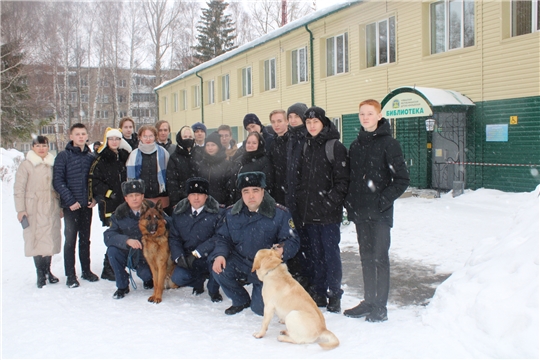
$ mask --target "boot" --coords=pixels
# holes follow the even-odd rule
[[[44,258],[43,256],[44,262],[44,267],[43,267],[45,275],[48,279],[50,284],[58,283],[59,281],[59,279],[52,274],[50,270],[51,263],[52,257],[50,256],[45,256]]]
[[[341,297],[342,296],[333,296],[329,297],[327,308],[327,311],[334,313],[340,313],[341,311],[340,303]]]
[[[101,279],[109,280],[111,281],[115,281],[115,275],[113,270],[110,264],[109,259],[107,254],[105,254],[103,264],[103,270],[101,275]]]
[[[368,315],[372,312],[373,308],[373,306],[365,301],[362,301],[361,303],[354,307],[350,309],[345,310],[343,314],[348,317],[355,318],[359,318],[364,317]]]
[[[33,257],[36,269],[37,277],[37,288],[41,288],[46,285],[46,278],[44,270],[44,260],[42,256],[35,256]]]

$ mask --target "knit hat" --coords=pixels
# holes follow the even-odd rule
[[[246,187],[257,187],[266,188],[266,177],[264,173],[259,171],[255,171],[253,172],[248,172],[240,173],[237,178],[237,186],[239,190],[241,190]]]
[[[291,113],[293,113],[299,116],[302,120],[303,122],[305,119],[305,113],[308,108],[307,107],[304,103],[296,103],[292,105],[287,109],[287,119]]]
[[[325,126],[329,126],[331,121],[327,116],[326,118],[325,112],[322,108],[314,106],[306,110],[304,114],[303,122],[306,123],[306,119],[315,118],[319,119],[323,124]]]
[[[256,114],[251,113],[247,113],[249,114],[246,114],[243,120],[243,124],[245,129],[247,129],[247,126],[250,124],[256,124],[260,126],[262,131],[263,126]]]
[[[132,193],[137,193],[144,194],[145,190],[145,184],[143,180],[139,179],[132,179],[134,180],[129,180],[122,183],[121,186],[124,197]]]
[[[205,125],[204,124],[200,122],[197,122],[193,124],[192,127],[193,132],[195,132],[197,130],[202,130],[206,133],[207,133],[207,129]]]
[[[223,147],[221,143],[221,138],[219,134],[219,133],[214,131],[209,135],[206,138],[206,143],[211,142],[215,143],[218,147],[220,151],[221,149],[222,151]]]
[[[111,137],[116,137],[121,139],[120,142],[119,149],[123,149],[129,152],[129,154],[132,150],[132,148],[123,137],[123,136],[120,130],[115,128],[108,127],[105,132],[104,139],[102,145],[98,148],[97,153],[101,153],[106,146],[107,148],[107,139]]]
[[[188,195],[193,193],[204,194],[208,195],[209,193],[209,182],[205,178],[197,177],[193,177],[189,179],[186,182],[185,190]]]

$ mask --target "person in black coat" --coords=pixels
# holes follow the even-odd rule
[[[209,181],[209,195],[213,197],[220,204],[229,205],[231,201],[231,197],[228,193],[228,184],[230,176],[230,161],[226,160],[226,155],[225,150],[221,144],[220,137],[217,132],[212,132],[206,139],[204,151],[200,159],[196,163],[196,176],[204,178]]]
[[[60,196],[64,217],[64,228],[65,242],[63,251],[65,272],[67,279],[66,285],[72,289],[80,285],[77,279],[75,268],[75,248],[78,233],[79,239],[79,255],[82,271],[82,278],[91,282],[98,281],[99,277],[90,270],[90,235],[92,216],[92,209],[96,203],[94,199],[89,196],[88,182],[89,170],[95,158],[86,143],[88,136],[87,130],[84,124],[76,123],[70,127],[70,141],[66,146],[65,150],[60,152],[57,156],[53,168],[53,187]]]
[[[122,182],[126,181],[126,162],[131,151],[131,147],[122,137],[122,133],[117,129],[107,128],[103,144],[97,151],[97,157],[90,169],[89,178],[89,187],[91,195],[98,203],[98,210],[103,226],[110,227],[112,214],[117,207],[124,202],[121,187]],[[113,281],[115,280],[114,273],[110,265],[107,255],[105,253],[101,278]]]
[[[245,130],[249,133],[254,132],[258,132],[263,136],[265,143],[265,153],[269,153],[271,147],[273,142],[273,135],[268,131],[267,127],[263,126],[260,120],[255,113],[249,113],[244,116],[243,123]],[[244,145],[242,145],[235,154],[232,158],[232,162],[242,155],[246,150]]]
[[[264,140],[261,134],[257,132],[253,132],[249,134],[244,143],[245,151],[242,155],[233,162],[231,171],[232,175],[229,182],[229,188],[233,203],[237,201],[241,198],[240,192],[236,186],[237,178],[239,173],[258,171],[265,173],[267,188],[271,190],[268,191],[269,195],[273,195],[271,191],[273,187],[273,171],[271,163],[269,159],[265,154]]]
[[[123,117],[120,121],[119,126],[122,133],[123,137],[133,150],[138,148],[139,141],[134,122],[130,117]]]
[[[167,186],[171,208],[174,208],[179,202],[187,197],[187,193],[185,191],[185,184],[187,180],[195,175],[195,160],[193,156],[195,148],[194,143],[194,134],[192,128],[189,126],[183,126],[177,134],[176,139],[177,145],[174,153],[170,156],[167,168]]]
[[[344,315],[357,318],[366,316],[366,320],[376,322],[388,320],[386,307],[389,291],[390,269],[389,261],[390,231],[393,224],[393,202],[402,195],[409,185],[410,178],[399,142],[393,138],[389,122],[382,117],[381,104],[375,100],[367,100],[360,103],[359,116],[362,127],[356,140],[351,144],[349,153],[351,186],[345,202],[349,220],[354,222],[356,227],[362,266],[364,286],[364,301],[355,307],[344,311]]]
[[[272,197],[279,203],[284,205],[286,204],[287,182],[287,149],[289,137],[288,122],[285,111],[282,109],[271,111],[269,118],[274,132],[273,138],[273,142],[267,155],[272,163],[273,175]]]
[[[171,280],[178,286],[192,286],[194,294],[198,295],[204,293],[204,280],[208,278],[207,288],[212,302],[221,302],[223,298],[219,292],[219,286],[210,272],[210,264],[207,256],[214,250],[215,242],[214,236],[217,225],[225,210],[215,199],[208,195],[209,184],[206,179],[193,177],[187,180],[185,187],[187,197],[179,202],[172,215],[171,220],[169,238],[169,246],[172,259],[177,265],[171,276]]]
[[[302,226],[307,233],[309,241],[309,253],[307,257],[311,264],[313,270],[310,291],[313,298],[319,307],[326,306],[329,312],[341,312],[340,301],[343,291],[341,287],[342,268],[339,245],[340,239],[340,226],[342,218],[344,200],[347,193],[349,182],[349,171],[347,155],[347,148],[339,141],[340,135],[334,124],[327,118],[323,109],[318,107],[310,107],[305,114],[305,122],[308,132],[302,154],[302,158],[299,168],[299,177],[296,189],[297,203],[296,205]],[[329,159],[327,153],[327,142],[331,144],[334,159]]]
[[[145,185],[143,180],[135,179],[122,183],[122,192],[125,202],[120,205],[115,211],[111,218],[111,225],[104,233],[104,241],[107,248],[107,254],[115,274],[117,289],[112,297],[119,300],[129,293],[129,276],[125,269],[127,267],[136,270],[137,276],[143,280],[143,285],[144,289],[153,289],[153,280],[152,273],[142,251],[142,234],[139,227],[140,212],[143,203],[149,208],[154,207],[154,203],[144,199]],[[171,220],[167,216],[166,220]]]

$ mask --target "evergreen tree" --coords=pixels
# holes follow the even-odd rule
[[[199,34],[197,37],[198,44],[192,48],[196,51],[195,58],[198,64],[210,60],[226,52],[235,48],[234,41],[236,37],[235,32],[235,24],[230,15],[224,13],[229,4],[221,0],[213,0],[207,3],[208,8],[202,10],[202,15],[197,28]]]
[[[29,99],[28,88],[26,84],[26,77],[22,74],[24,54],[20,50],[19,42],[11,42],[1,45],[1,131],[1,146],[12,146],[13,142],[19,139],[31,139],[31,133],[35,131],[35,126],[31,109],[29,107]]]

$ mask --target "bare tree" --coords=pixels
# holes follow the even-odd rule
[[[259,0],[257,1],[250,2],[248,7],[249,17],[252,19],[255,26],[255,30],[260,37],[282,26],[282,5],[281,1],[271,0]],[[303,1],[287,1],[287,16],[288,22],[293,21],[313,12],[312,1],[301,0]]]
[[[252,19],[240,1],[230,2],[228,9],[229,14],[230,13],[233,20],[236,24],[236,41],[235,45],[239,46],[253,40],[257,37],[253,23]]]
[[[129,62],[129,78],[127,82],[128,91],[127,100],[128,102],[129,116],[132,116],[131,110],[132,106],[133,86],[132,80],[134,76],[135,70],[139,64],[143,62],[146,58],[139,52],[144,42],[144,29],[143,25],[140,21],[143,12],[138,3],[134,2],[126,3],[125,15],[123,20],[126,31],[126,37],[129,45],[127,49]]]
[[[196,42],[198,20],[201,12],[200,4],[196,2],[186,2],[178,20],[175,29],[175,36],[176,41],[173,47],[174,56],[173,57],[173,67],[183,72],[192,67],[194,63],[194,53],[192,49]]]

